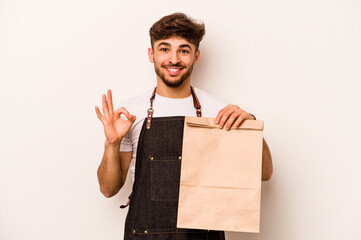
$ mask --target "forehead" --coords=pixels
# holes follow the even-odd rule
[[[193,49],[195,49],[195,45],[189,42],[185,39],[180,37],[170,37],[172,38],[162,39],[158,40],[154,42],[154,47],[156,48],[161,45],[167,45],[173,47],[183,47],[187,45],[191,47]]]

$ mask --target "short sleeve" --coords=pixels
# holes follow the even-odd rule
[[[129,130],[125,137],[123,137],[123,138],[120,145],[120,152],[129,152],[133,151],[131,137],[130,139]],[[126,117],[122,115],[121,114],[121,118],[125,120],[126,120]],[[123,105],[118,105],[118,108],[116,109],[118,109]]]
[[[133,151],[132,143],[130,138],[128,134],[122,139],[122,141],[120,147],[120,152],[129,152]]]

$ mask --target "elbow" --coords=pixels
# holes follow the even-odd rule
[[[103,194],[106,198],[110,198],[114,196],[116,194],[108,193],[103,193]]]
[[[108,179],[104,177],[102,177],[98,168],[98,174],[97,172],[98,178],[98,180],[100,191],[106,198],[110,198],[117,194],[124,184],[124,181],[117,182],[119,181],[112,179]]]
[[[101,184],[100,185],[100,191],[106,198],[110,198],[117,194],[123,186],[124,185],[124,181],[116,185],[112,184],[113,185]]]
[[[117,194],[118,191],[113,190],[105,188],[106,187],[100,187],[100,190],[103,195],[107,198],[110,198]]]
[[[114,194],[102,192],[102,193],[106,198],[110,198],[114,196]]]
[[[264,176],[262,176],[262,181],[269,181],[271,179],[272,175],[271,173],[270,175]]]
[[[273,169],[269,171],[265,174],[262,174],[262,181],[269,181],[272,177],[273,173]]]

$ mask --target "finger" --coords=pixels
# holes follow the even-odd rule
[[[136,116],[134,115],[130,115],[130,117],[131,118],[127,119],[133,122],[136,120]]]
[[[245,112],[243,112],[238,118],[234,124],[232,125],[235,127],[239,127],[242,122],[246,119],[248,119],[246,115],[248,114]]]
[[[246,119],[256,120],[255,116],[250,114],[250,113],[247,112],[247,115]]]
[[[103,123],[103,119],[104,117],[101,113],[98,107],[99,106],[95,106],[95,111],[97,115],[97,116]]]
[[[117,109],[115,112],[116,115],[120,117],[121,114],[123,114],[128,118],[130,114],[129,113],[124,107],[120,107],[122,108]]]
[[[127,119],[129,120],[133,120],[134,119],[135,121],[135,116],[130,114],[129,113],[124,107],[123,107],[119,108],[119,109],[115,111],[115,116],[116,114],[117,118],[120,118],[120,115],[123,114],[124,114]]]
[[[111,113],[115,112],[114,111],[112,97],[112,93],[110,89],[108,89],[107,94],[107,101],[110,114]]]
[[[218,125],[220,127],[218,128],[223,128],[230,115],[235,112],[235,108],[233,107],[227,110],[227,111],[222,114],[224,115],[222,115]]]
[[[242,110],[239,109],[237,110],[231,114],[227,121],[225,126],[226,128],[226,130],[230,130],[233,124],[233,127],[235,122],[235,121],[239,119],[240,118],[242,114]]]
[[[216,124],[219,124],[220,120],[222,116],[228,109],[232,107],[232,105],[230,104],[226,106],[226,107],[219,111],[219,113],[217,115],[215,120]]]
[[[106,95],[104,93],[102,96],[102,108],[104,115],[105,116],[109,115],[109,111],[108,106],[106,99]]]

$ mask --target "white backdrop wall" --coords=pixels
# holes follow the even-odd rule
[[[104,138],[102,126],[94,113],[94,105],[101,105],[101,96],[108,88],[112,89],[115,102],[119,102],[155,85],[155,73],[146,55],[149,44],[148,30],[153,23],[164,15],[180,11],[205,22],[207,33],[201,45],[201,58],[193,77],[193,84],[232,102],[253,113],[265,122],[265,136],[271,148],[274,164],[274,175],[271,181],[263,183],[261,225],[261,234],[227,233],[227,240],[276,240],[361,239],[359,228],[361,221],[361,143],[361,2],[357,0],[323,0],[290,1],[285,0],[213,1],[122,1],[76,0],[48,1],[0,0],[0,99],[1,103],[0,134],[0,240],[46,240],[75,240],[122,239],[126,210],[120,210],[119,205],[126,202],[131,186],[129,179],[126,185],[115,197],[108,199],[102,196],[98,187],[96,171],[102,157]]]

